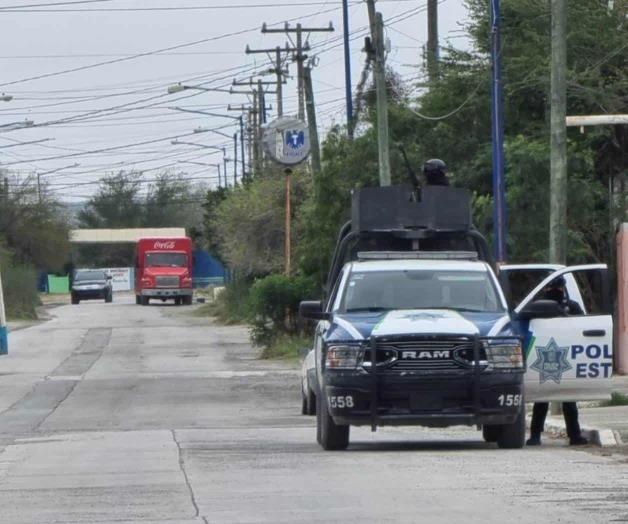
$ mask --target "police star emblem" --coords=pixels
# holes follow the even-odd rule
[[[563,373],[573,368],[567,359],[568,347],[559,347],[553,338],[551,338],[546,346],[536,346],[537,360],[529,367],[539,372],[539,379],[541,384],[549,380],[553,380],[556,384],[560,384]]]

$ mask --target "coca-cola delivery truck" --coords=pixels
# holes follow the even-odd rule
[[[191,305],[193,292],[192,285],[192,243],[190,238],[183,237],[179,238],[143,238],[138,241],[136,251],[136,269],[135,282],[136,304],[147,305],[151,298],[163,300],[173,299],[177,305],[184,304]]]

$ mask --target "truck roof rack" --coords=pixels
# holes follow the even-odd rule
[[[432,258],[442,258],[442,255],[434,255],[435,252],[475,253],[478,259],[486,262],[496,268],[486,239],[471,223],[470,201],[471,197],[469,190],[444,186],[425,186],[419,193],[409,186],[396,186],[360,188],[352,192],[351,220],[340,228],[327,279],[326,291],[331,290],[344,264],[350,260],[356,260],[360,253],[375,252],[380,259],[383,252],[430,253]],[[464,253],[459,259],[468,259]]]
[[[357,260],[456,260],[477,261],[479,257],[477,252],[467,251],[372,251],[362,252],[357,253]]]

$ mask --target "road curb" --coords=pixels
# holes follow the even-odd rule
[[[582,434],[587,439],[593,444],[602,447],[616,446],[624,444],[618,432],[608,428],[594,428],[587,426],[581,426]],[[545,424],[545,432],[567,438],[565,422],[561,418],[553,417],[547,417]],[[527,422],[529,428],[531,417],[528,417]]]

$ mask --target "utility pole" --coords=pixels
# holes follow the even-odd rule
[[[284,77],[288,75],[288,71],[283,69],[282,53],[291,53],[295,50],[291,49],[287,43],[284,49],[278,46],[273,49],[250,49],[248,44],[246,48],[246,54],[268,54],[274,66],[267,71],[276,75],[276,82],[268,84],[276,85],[277,101],[277,113],[279,117],[283,116],[283,85],[287,83]],[[271,55],[274,54],[274,62]]]
[[[42,201],[41,184],[41,174],[39,173],[37,173],[37,186],[38,198],[38,202],[41,206]]]
[[[388,116],[386,76],[383,29],[384,25],[381,13],[375,11],[375,0],[367,0],[369,18],[371,33],[371,43],[366,52],[371,52],[374,56],[374,73],[376,85],[377,107],[378,149],[379,155],[379,174],[380,186],[391,186]]]
[[[566,26],[567,18],[566,0],[551,0],[551,142],[550,205],[549,258],[550,263],[565,264],[567,257],[567,189],[566,111],[566,63],[567,57],[566,38],[567,30]]]
[[[304,69],[304,83],[306,104],[308,128],[309,132],[310,140],[312,173],[317,174],[321,172],[321,164],[319,140],[318,135],[315,104],[311,73],[313,67],[309,63]]]
[[[491,61],[492,65],[491,98],[492,163],[493,214],[494,234],[494,250],[496,262],[505,262],[507,257],[506,248],[506,238],[507,224],[505,190],[504,137],[503,100],[503,87],[501,73],[501,48],[500,29],[501,25],[500,0],[491,0]]]
[[[296,33],[296,43],[294,51],[294,59],[297,63],[298,79],[298,119],[305,121],[305,115],[304,79],[304,63],[308,56],[303,52],[310,48],[303,43],[303,33],[322,32],[334,32],[333,26],[330,21],[329,26],[324,28],[316,27],[308,28],[304,28],[300,23],[293,27],[286,23],[283,29],[269,29],[265,23],[262,25],[262,34],[271,33],[284,33],[289,34]]]
[[[349,19],[348,0],[342,0],[343,16],[343,42],[344,56],[345,78],[345,90],[348,138],[353,141],[354,130],[353,121],[353,107],[352,92],[351,71],[350,48]]]
[[[234,168],[234,189],[237,184],[237,176],[238,154],[238,133],[236,132],[233,136],[234,158],[233,156]]]
[[[427,65],[429,80],[432,83],[437,80],[439,73],[439,52],[438,7],[438,0],[428,0],[427,8],[428,24],[427,58]]]
[[[243,179],[248,176],[245,163],[245,144],[244,146],[245,137],[247,143],[246,150],[248,154],[249,166],[251,165],[252,151],[252,134],[253,124],[252,119],[254,110],[253,106],[241,104],[240,106],[232,106],[230,103],[227,108],[228,111],[236,111],[240,112],[239,118],[240,128],[240,139],[241,155],[242,177]],[[245,112],[247,116],[246,132],[245,133],[244,116]]]

